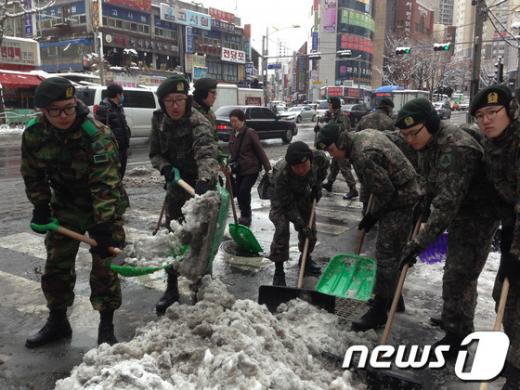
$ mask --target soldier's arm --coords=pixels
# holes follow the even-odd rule
[[[317,179],[319,183],[321,183],[326,179],[328,172],[329,167],[330,165],[330,161],[328,157],[326,156],[324,152],[320,151],[314,151],[313,165],[316,164],[317,168]]]
[[[276,178],[274,188],[275,196],[281,204],[281,208],[286,211],[288,220],[293,223],[296,227],[300,227],[305,225],[305,221],[298,210],[296,206],[296,201],[293,193],[290,189],[288,178],[282,171]]]
[[[516,256],[520,256],[520,160],[520,155],[515,163],[517,171],[516,172],[516,204],[514,205],[515,215],[515,221],[513,233],[513,238],[510,249],[511,253]]]
[[[445,147],[441,152],[437,161],[438,181],[435,185],[435,189],[433,194],[428,194],[431,200],[431,213],[424,227],[417,236],[416,240],[422,247],[426,247],[434,241],[436,237],[443,233],[459,212],[459,208],[462,201],[466,196],[480,157],[476,151],[466,149],[451,145]]]
[[[160,135],[160,125],[161,117],[158,113],[154,113],[152,120],[152,131],[150,136],[149,157],[151,161],[153,167],[160,171],[166,166],[171,164],[166,158],[164,158],[161,152]]]
[[[198,169],[198,178],[201,180],[205,180],[211,183],[215,183],[218,175],[219,167],[217,159],[218,153],[218,144],[213,134],[213,130],[208,120],[205,118],[193,128],[193,145],[194,157],[197,163]]]
[[[31,142],[26,139],[28,133],[24,132],[22,139],[21,158],[21,172],[25,185],[26,196],[33,205],[40,205],[49,204],[51,200],[51,192],[47,176],[44,170],[40,165],[37,157],[34,156],[29,145]]]

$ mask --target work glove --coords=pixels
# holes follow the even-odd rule
[[[314,130],[315,133],[318,133],[320,130],[320,126],[319,125],[315,125]]]
[[[422,252],[423,248],[414,240],[407,243],[403,249],[401,256],[401,259],[399,269],[402,269],[407,263],[410,267],[415,264],[417,260],[417,256]]]
[[[322,196],[322,188],[320,184],[315,184],[311,189],[312,197],[314,200],[315,198],[318,203]]]
[[[367,213],[362,219],[359,224],[358,226],[358,230],[364,230],[367,234],[379,219],[369,213]]]
[[[162,174],[165,178],[167,184],[171,183],[171,182],[173,179],[172,165],[165,165],[161,170],[161,176]]]
[[[515,280],[520,280],[520,259],[516,256],[515,256],[510,253],[506,253],[508,254],[504,254],[498,271],[498,278],[502,283],[506,276],[510,281]]]
[[[116,247],[117,243],[113,240],[112,235],[112,225],[110,222],[106,222],[95,225],[93,228],[89,229],[89,236],[97,242],[97,246],[90,248],[90,252],[94,255],[98,255],[101,259],[112,257],[113,253],[109,249],[109,247]]]
[[[32,230],[37,233],[41,234],[45,234],[47,230],[44,225],[46,225],[51,222],[51,212],[49,204],[40,204],[35,206],[33,210],[33,214],[30,225]]]
[[[209,183],[205,180],[197,180],[195,186],[195,193],[198,195],[202,195],[207,192],[210,188]]]
[[[312,230],[308,227],[306,226],[304,227],[298,231],[304,238],[311,238],[312,236]]]

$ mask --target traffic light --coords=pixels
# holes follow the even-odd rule
[[[412,50],[411,47],[398,47],[395,49],[395,53],[399,55],[408,54],[410,54]]]
[[[341,58],[350,57],[352,56],[352,51],[350,50],[340,50],[336,52],[336,55]]]
[[[434,43],[433,48],[434,51],[449,51],[450,49],[451,43],[449,42],[447,43]]]

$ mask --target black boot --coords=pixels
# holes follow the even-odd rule
[[[356,189],[352,189],[348,192],[350,193],[345,194],[343,197],[344,200],[350,200],[355,198],[359,196],[359,194],[357,190]]]
[[[304,273],[305,276],[319,276],[321,273],[321,268],[318,264],[313,261],[311,256],[308,256],[306,261]],[[301,266],[302,258],[301,259],[302,256],[300,254],[300,258],[298,263],[299,267]]]
[[[516,368],[510,364],[506,362],[506,367],[504,373],[505,379],[506,377],[506,381],[502,389],[503,390],[516,390],[520,389],[520,369]]]
[[[238,223],[247,227],[250,227],[251,225],[252,220],[251,216],[244,216],[242,214],[238,221]]]
[[[158,301],[156,305],[156,312],[159,316],[164,314],[167,308],[175,302],[179,301],[178,281],[178,275],[174,269],[168,269],[167,272],[168,275],[167,280],[167,287],[165,292]]]
[[[111,345],[118,343],[118,341],[114,334],[113,315],[115,311],[111,310],[100,311],[100,322],[98,330],[98,337],[97,344],[100,345],[104,343]]]
[[[376,296],[370,309],[358,320],[352,322],[352,327],[351,327],[353,331],[365,331],[371,329],[376,329],[380,327],[384,326],[387,320],[387,310],[389,305],[387,300],[381,297]]]
[[[450,345],[450,350],[444,353],[445,358],[449,360],[457,357],[459,351],[465,348],[460,345],[462,341],[465,337],[465,335],[460,335],[453,332],[447,331],[445,336],[440,340],[436,342],[432,345],[432,350],[435,350],[436,347],[440,345]]]
[[[442,329],[442,321],[441,317],[430,317],[430,323],[432,326],[441,327]]]
[[[333,191],[332,190],[333,183],[331,182],[327,182],[323,184],[322,183],[322,187],[328,191],[329,192]]]
[[[285,274],[284,269],[284,263],[282,262],[276,262],[275,265],[275,271],[273,277],[273,286],[286,286]]]
[[[49,343],[55,341],[71,337],[72,333],[72,330],[66,314],[66,309],[62,310],[51,310],[46,323],[37,333],[27,338],[25,345],[28,348],[35,348]]]

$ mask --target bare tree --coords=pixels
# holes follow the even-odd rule
[[[4,33],[4,26],[7,19],[16,18],[26,15],[40,12],[54,5],[55,1],[51,0],[41,7],[25,8],[23,2],[19,0],[1,0],[0,7],[0,47],[3,41]],[[8,11],[9,8],[12,11]]]

